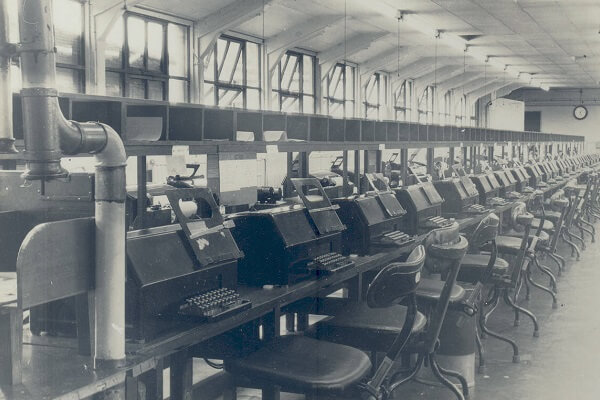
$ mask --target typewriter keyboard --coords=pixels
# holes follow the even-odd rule
[[[430,217],[426,219],[422,225],[421,224],[420,228],[429,229],[436,229],[446,227],[452,225],[453,221],[452,221],[440,216],[433,216],[435,217]]]
[[[505,197],[508,199],[513,200],[515,200],[521,198],[521,196],[518,192],[510,191],[512,192],[507,192]]]
[[[470,214],[481,214],[487,211],[487,210],[488,209],[483,206],[478,204],[475,204],[465,207],[464,212]]]
[[[221,288],[213,290],[187,298],[179,308],[179,314],[183,316],[192,317],[207,321],[215,321],[250,308],[252,303],[249,300],[241,299],[239,293],[234,290],[226,288]]]
[[[322,275],[326,275],[346,270],[354,266],[354,262],[347,257],[335,252],[330,252],[316,257],[310,262],[307,265],[308,270],[317,274],[317,276]]]
[[[384,234],[380,237],[375,240],[375,244],[388,245],[403,245],[414,242],[415,239],[411,236],[401,231],[393,231]]]
[[[498,197],[494,197],[489,200],[489,204],[492,206],[501,206],[507,204],[507,202],[505,199]]]
[[[522,190],[522,193],[528,194],[533,193],[535,189],[529,186],[525,186]]]

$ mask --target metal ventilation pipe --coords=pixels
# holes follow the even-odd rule
[[[22,92],[23,124],[27,169],[23,176],[26,180],[49,179],[67,176],[68,172],[62,168],[60,161],[63,154],[70,155],[81,153],[94,154],[98,162],[95,172],[95,254],[96,259],[95,282],[95,334],[94,357],[97,364],[120,364],[125,358],[125,178],[126,153],[122,141],[117,133],[107,125],[93,122],[82,123],[66,120],[59,107],[56,85],[56,53],[51,0],[19,0],[20,55],[23,87]]]
[[[11,85],[10,56],[14,54],[15,46],[9,43],[8,1],[0,1],[0,153],[16,153],[17,151],[14,146],[14,142],[12,120],[12,92]]]

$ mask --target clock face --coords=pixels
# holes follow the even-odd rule
[[[586,107],[582,105],[578,105],[580,106],[576,106],[573,111],[573,114],[576,119],[581,120],[585,119],[587,117],[588,111]]]

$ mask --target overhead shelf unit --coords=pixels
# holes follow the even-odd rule
[[[80,121],[98,121],[110,125],[122,136],[131,155],[168,155],[173,145],[188,145],[192,154],[209,154],[213,152],[265,152],[268,144],[277,145],[278,151],[303,151],[372,149],[371,144],[384,145],[389,148],[426,147],[463,147],[480,145],[497,145],[544,142],[581,143],[585,137],[536,132],[500,130],[476,127],[461,127],[391,121],[378,121],[355,118],[336,118],[320,115],[298,114],[211,107],[195,104],[181,103],[173,104],[168,102],[115,97],[69,94],[59,97],[60,108],[68,119]],[[23,134],[20,94],[15,94],[13,100],[14,135],[18,145],[22,144]],[[272,132],[280,134],[280,139],[275,141],[270,138]]]

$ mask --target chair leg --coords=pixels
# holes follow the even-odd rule
[[[526,278],[529,283],[533,286],[551,295],[553,300],[553,306],[552,304],[553,309],[557,309],[557,299],[555,294],[551,289],[540,284],[536,282],[532,279],[531,272],[528,270],[526,274]]]
[[[558,293],[558,291],[556,279],[550,268],[540,263],[538,258],[535,254],[534,257],[534,263],[536,267],[536,268],[549,277],[550,281],[550,286],[552,289],[554,293]]]
[[[512,359],[513,363],[519,363],[520,361],[519,350],[518,345],[514,341],[499,334],[491,330],[487,326],[487,318],[491,315],[498,305],[499,301],[499,295],[496,289],[494,301],[491,303],[492,307],[486,312],[482,313],[479,323],[482,333],[490,336],[504,342],[508,343],[512,347],[513,351],[513,357]]]
[[[568,236],[566,232],[563,232],[562,239],[563,237],[564,242],[568,244],[571,248],[571,257],[574,257],[576,254],[576,260],[579,261],[580,259],[580,251],[577,245],[566,237]]]
[[[536,316],[530,311],[526,309],[521,307],[514,303],[508,291],[506,289],[504,293],[504,298],[505,302],[515,310],[528,316],[532,321],[534,325],[534,329],[533,336],[535,337],[539,337],[539,327]]]
[[[485,373],[485,351],[481,338],[480,328],[477,323],[475,327],[476,333],[475,339],[479,362],[478,373],[482,374]]]
[[[419,354],[416,362],[414,368],[404,377],[398,380],[398,377],[402,372],[395,373],[390,380],[391,384],[389,385],[388,390],[389,398],[392,398],[392,394],[395,389],[401,385],[413,379],[422,367],[425,359],[425,355]]]
[[[434,354],[433,357],[433,362],[437,364],[437,367],[442,374],[456,379],[460,382],[462,390],[463,395],[465,399],[469,398],[469,392],[468,383],[466,380],[459,372],[445,369],[440,365],[439,364],[435,358]]]
[[[458,400],[466,400],[462,392],[449,380],[441,373],[439,366],[436,361],[433,354],[429,354],[429,364],[432,371],[434,375],[440,382],[454,393]]]
[[[567,228],[567,235],[572,239],[574,239],[580,242],[581,244],[581,248],[582,250],[586,250],[586,246],[585,242],[583,238],[573,233],[569,230]]]
[[[548,252],[547,255],[557,264],[558,268],[558,275],[559,277],[562,276],[563,270],[563,265],[560,259],[552,252]]]

